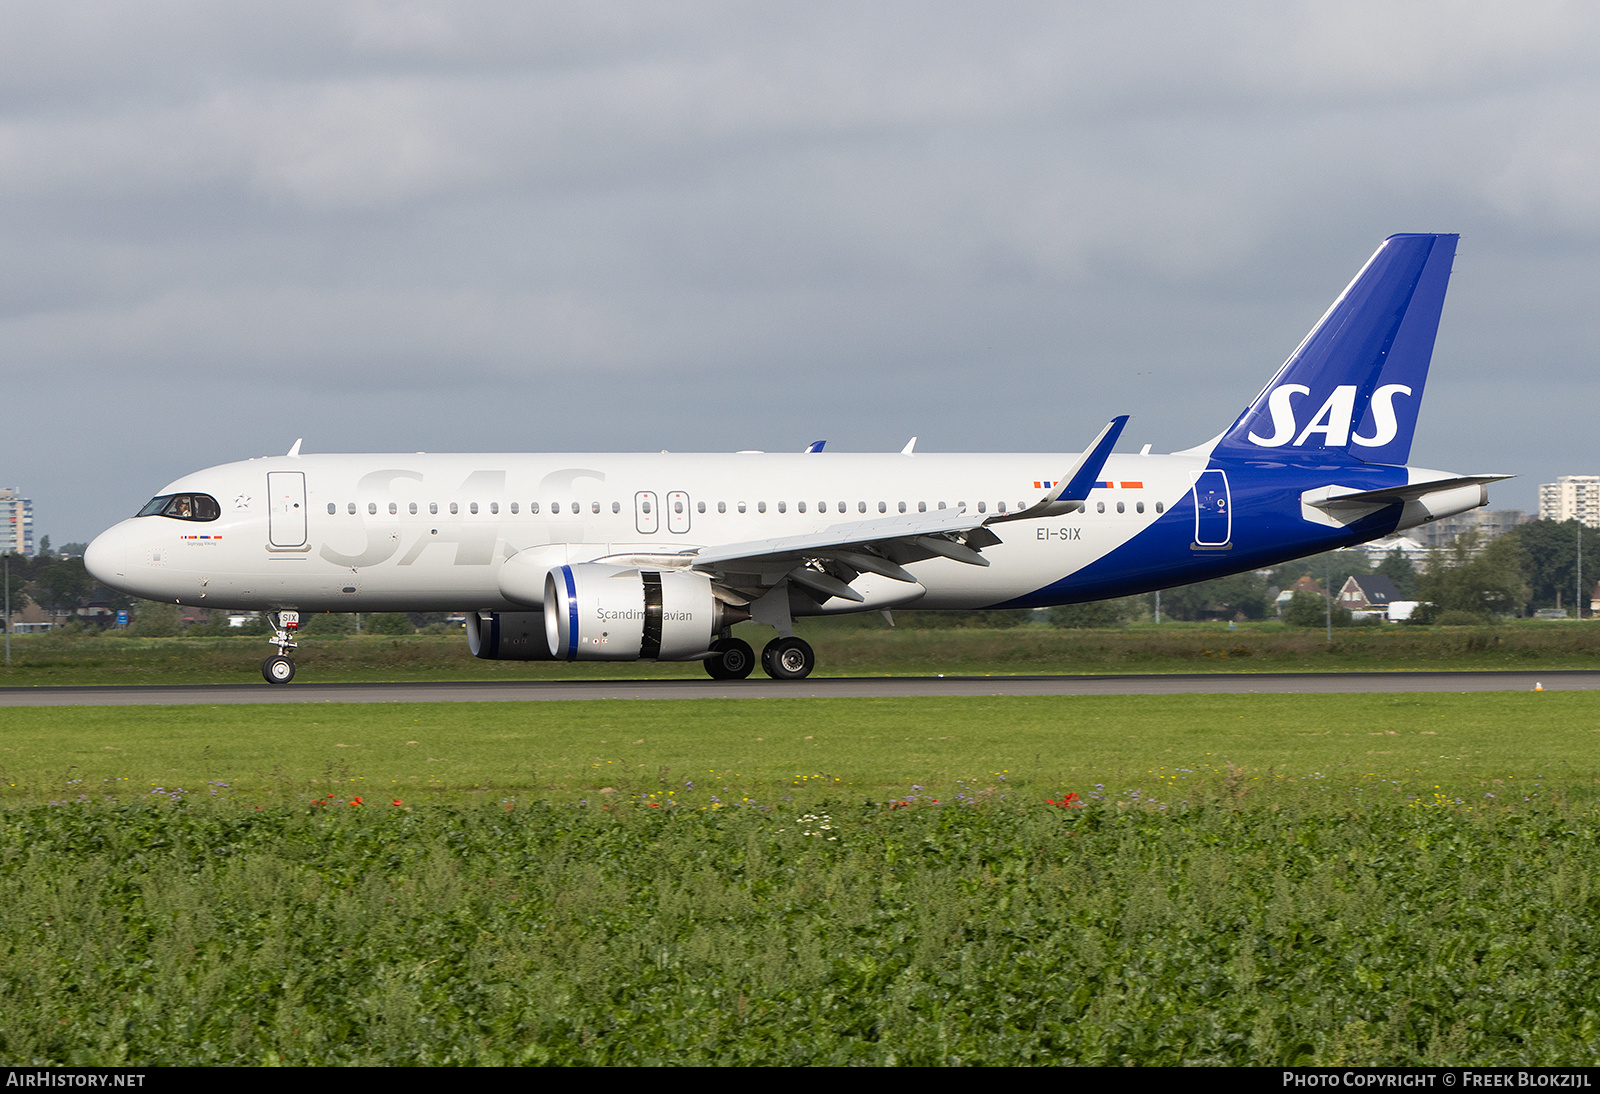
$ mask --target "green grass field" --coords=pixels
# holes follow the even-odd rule
[[[1148,625],[1106,630],[1073,630],[1039,624],[1007,629],[969,628],[916,629],[914,613],[892,630],[878,617],[799,621],[798,632],[817,648],[819,675],[1123,673],[1306,671],[1390,671],[1412,669],[1600,668],[1600,623],[1517,621],[1482,627],[1353,627],[1334,630],[1331,645],[1320,630],[1291,629],[1280,623],[1240,624],[1234,631],[1218,623]],[[260,682],[259,662],[271,651],[263,637],[137,639],[109,635],[40,634],[16,637],[11,667],[0,667],[0,686]],[[340,682],[704,676],[700,663],[587,663],[483,661],[470,656],[464,635],[405,636],[306,636],[295,656],[302,680]],[[748,623],[735,630],[758,648],[773,632]]]
[[[34,1064],[1589,1064],[1600,1050],[1600,885],[1600,694],[1547,693],[1123,697],[21,708],[0,713],[0,1062]]]
[[[1096,784],[1174,803],[1232,768],[1262,792],[1277,786],[1428,792],[1468,798],[1539,780],[1588,787],[1600,776],[1600,694],[1590,692],[1380,695],[1218,695],[917,699],[738,699],[513,703],[11,708],[0,711],[0,790],[11,802],[113,798],[122,803],[161,788],[218,797],[296,805],[331,790],[433,801],[500,798],[578,800],[606,788],[628,795],[659,793],[702,804],[709,793],[772,804],[799,778],[837,797],[883,801],[921,786],[929,797],[1007,786],[1042,799],[1044,792],[1092,792]]]

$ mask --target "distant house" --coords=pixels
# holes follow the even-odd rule
[[[1275,600],[1275,609],[1280,616],[1296,592],[1305,592],[1321,598],[1324,594],[1322,585],[1307,574],[1302,576],[1288,588],[1279,592]]]
[[[1390,578],[1380,575],[1351,575],[1338,593],[1338,602],[1340,606],[1349,610],[1353,618],[1388,617],[1390,605],[1400,599],[1399,591]]]

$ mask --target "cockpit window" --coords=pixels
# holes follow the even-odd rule
[[[218,520],[221,508],[212,496],[201,494],[175,494],[155,497],[138,512],[139,517],[158,515],[177,519],[204,522]]]

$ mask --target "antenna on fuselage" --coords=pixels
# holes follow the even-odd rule
[[[908,442],[905,447],[901,450],[901,454],[906,455],[910,455],[914,454],[914,447],[918,438],[914,435]]]
[[[300,454],[300,450],[303,438],[297,438],[297,439],[286,454],[289,457],[298,457]]]

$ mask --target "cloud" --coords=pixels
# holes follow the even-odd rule
[[[1457,229],[1465,234],[1419,444],[1436,464],[1474,469],[1506,374],[1515,367],[1526,413],[1549,421],[1538,443],[1509,431],[1490,463],[1540,478],[1589,469],[1581,445],[1561,455],[1549,437],[1584,435],[1600,210],[1600,15],[1580,5],[1173,4],[819,4],[796,10],[738,4],[285,3],[0,5],[0,349],[17,405],[50,405],[62,377],[107,396],[101,414],[148,423],[193,407],[180,436],[158,429],[130,447],[120,429],[88,428],[78,472],[14,437],[0,451],[37,497],[74,498],[77,539],[183,468],[279,447],[289,424],[351,447],[482,447],[485,432],[503,446],[779,447],[827,433],[834,447],[896,447],[913,431],[946,448],[1065,449],[1120,409],[1158,446],[1197,442],[1248,398],[1388,232]]]

